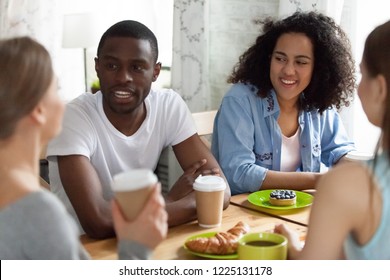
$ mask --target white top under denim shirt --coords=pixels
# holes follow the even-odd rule
[[[346,259],[355,260],[353,259],[377,260],[384,259],[390,260],[390,243],[389,241],[390,235],[390,170],[389,161],[386,152],[378,156],[374,171],[375,176],[382,194],[382,211],[379,226],[369,242],[362,246],[358,245],[353,237],[350,233],[344,243],[344,250]],[[368,161],[368,166],[373,167],[373,160]]]
[[[277,122],[280,111],[275,92],[272,90],[266,98],[262,98],[257,95],[257,88],[251,85],[238,83],[233,85],[224,97],[219,110],[215,119],[212,143],[212,151],[219,163],[229,183],[233,195],[248,192],[253,192],[259,190],[268,170],[280,171],[282,136],[280,128]],[[300,143],[301,165],[298,171],[313,172],[320,172],[321,162],[328,167],[336,163],[342,156],[355,149],[354,144],[348,137],[339,115],[335,109],[327,109],[320,115],[317,110],[309,111],[301,111],[298,118],[300,133],[299,139]]]

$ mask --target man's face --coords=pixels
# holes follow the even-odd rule
[[[126,37],[108,37],[102,47],[99,56],[95,61],[95,67],[100,83],[101,91],[103,95],[103,107],[108,117],[112,114],[119,115],[131,114],[141,108],[144,100],[149,93],[151,87],[151,83],[157,79],[160,69],[160,64],[156,64],[149,41],[145,40]]]

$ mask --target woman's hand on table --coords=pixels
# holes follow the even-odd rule
[[[168,216],[165,207],[165,203],[161,193],[161,186],[159,182],[154,189],[144,207],[134,221],[127,221],[124,216],[118,204],[114,199],[112,202],[112,212],[115,230],[118,239],[123,240],[129,240],[137,242],[153,249],[166,237],[168,228],[168,222],[167,224]]]
[[[277,233],[284,235],[288,240],[288,258],[291,259],[297,259],[302,249],[302,245],[300,239],[299,234],[295,231],[289,228],[284,224],[279,224],[275,226],[274,232]]]

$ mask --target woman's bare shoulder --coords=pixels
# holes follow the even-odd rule
[[[316,187],[317,191],[316,196],[321,196],[326,199],[341,203],[346,207],[355,206],[365,200],[361,198],[369,197],[369,187],[372,181],[369,168],[366,165],[358,163],[351,163],[343,163],[331,169],[320,178]]]
[[[345,162],[338,165],[330,169],[319,181],[319,186],[330,182],[337,185],[343,184],[341,185],[352,185],[358,182],[366,183],[370,178],[370,172],[367,166],[361,163],[349,162]]]

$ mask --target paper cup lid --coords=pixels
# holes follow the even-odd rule
[[[374,158],[374,155],[371,153],[365,152],[351,151],[345,156],[347,159],[356,160],[369,160]]]
[[[122,191],[135,190],[157,183],[158,179],[156,175],[152,171],[148,169],[135,169],[127,171],[115,175],[113,178],[111,186],[112,186],[113,191]]]
[[[200,175],[195,181],[193,185],[194,190],[208,192],[224,190],[226,188],[226,184],[223,178],[218,176],[208,175],[209,176],[204,176]]]

